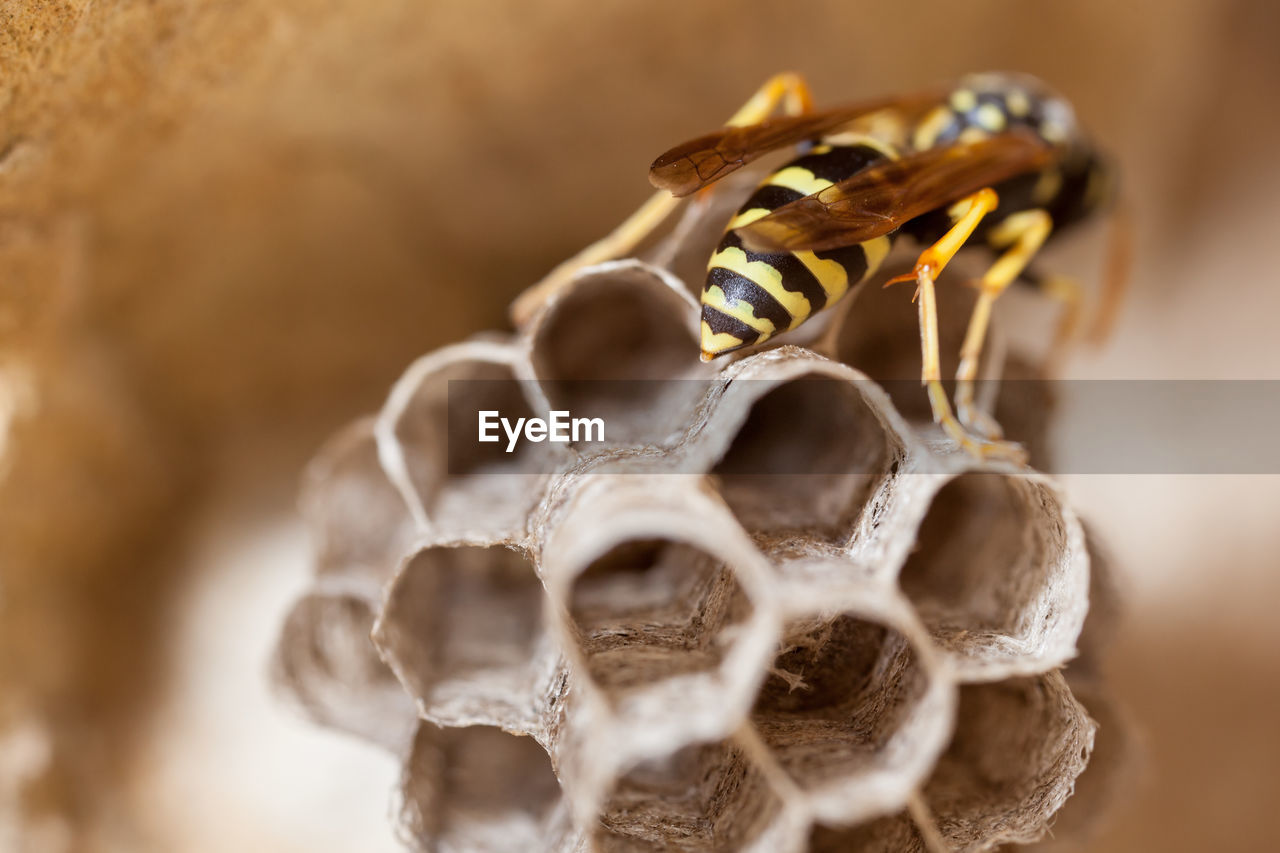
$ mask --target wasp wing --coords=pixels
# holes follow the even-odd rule
[[[748,250],[759,252],[822,251],[859,243],[884,235],[915,217],[957,201],[978,190],[1051,164],[1055,153],[1049,144],[1029,133],[1012,132],[979,140],[934,148],[872,165],[846,180],[781,207],[736,231]]]
[[[864,116],[887,109],[896,109],[909,117],[939,102],[940,95],[937,91],[868,101],[832,110],[801,115],[771,118],[755,124],[728,127],[676,146],[657,158],[650,168],[649,177],[652,184],[679,197],[688,195],[720,179],[770,151],[818,137]]]

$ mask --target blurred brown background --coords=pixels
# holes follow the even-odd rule
[[[325,434],[377,403],[412,356],[480,329],[504,325],[504,303],[556,262],[604,232],[648,194],[644,167],[665,146],[713,127],[772,71],[804,71],[825,104],[909,88],[985,68],[1026,69],[1058,87],[1121,163],[1138,224],[1135,286],[1110,348],[1078,355],[1069,373],[1086,377],[1280,377],[1274,247],[1280,165],[1273,152],[1280,130],[1280,8],[1266,0],[904,3],[629,2],[197,0],[118,4],[74,0],[0,5],[0,849],[392,850],[385,824],[392,763],[280,711],[265,690],[265,660],[283,609],[305,581],[306,545],[291,511],[296,474]],[[1117,643],[1112,676],[1144,738],[1134,785],[1091,850],[1254,850],[1268,848],[1271,804],[1280,787],[1280,629],[1276,625],[1279,483],[1271,477],[1068,477],[1068,485],[1117,555],[1128,597],[1127,624]],[[1090,277],[1097,233],[1062,250]]]

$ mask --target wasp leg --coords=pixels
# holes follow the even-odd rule
[[[1026,460],[1025,451],[1016,444],[986,440],[971,435],[954,416],[941,380],[935,278],[972,234],[983,217],[997,206],[998,197],[991,188],[986,188],[955,204],[950,211],[955,222],[944,236],[920,254],[912,274],[893,278],[885,285],[912,279],[916,280],[922,351],[922,382],[927,388],[934,419],[949,437],[956,441],[970,454],[979,457],[1000,457],[1020,463]]]
[[[912,272],[890,278],[885,282],[884,287],[901,282],[918,281],[922,273],[927,273],[931,280],[935,280],[959,250],[971,236],[985,215],[995,209],[999,201],[996,192],[990,188],[984,188],[954,204],[948,211],[954,224],[939,240],[921,252]]]
[[[1113,216],[1108,243],[1106,265],[1104,271],[1101,299],[1087,334],[1088,341],[1093,344],[1101,344],[1107,339],[1118,315],[1129,285],[1132,261],[1133,225],[1130,209],[1126,204],[1120,203]]]
[[[994,420],[974,406],[974,384],[993,305],[1013,281],[1017,279],[1047,239],[1052,228],[1052,221],[1047,212],[1039,209],[1012,214],[991,231],[988,241],[994,247],[1008,247],[977,283],[979,293],[960,352],[960,361],[956,376],[956,407],[960,422],[990,439],[1001,438],[1001,428]]]
[[[1023,447],[1013,443],[988,440],[971,435],[953,415],[941,378],[939,355],[937,309],[933,278],[927,270],[922,270],[917,280],[923,363],[922,380],[927,388],[934,419],[949,437],[958,442],[965,451],[979,458],[1004,458],[1019,464],[1027,460]]]
[[[1069,344],[1076,339],[1079,332],[1084,305],[1084,290],[1081,284],[1072,277],[1056,274],[1042,276],[1044,277],[1024,275],[1022,279],[1031,281],[1042,295],[1060,304],[1061,312],[1045,360],[1044,372],[1051,376],[1056,374],[1065,356]]]
[[[556,267],[539,282],[521,293],[512,304],[509,314],[517,327],[524,326],[548,297],[561,288],[580,270],[588,266],[628,255],[658,228],[679,205],[680,200],[664,190],[656,193],[609,234],[588,246]],[[754,124],[763,120],[781,106],[785,114],[798,115],[812,111],[812,98],[808,85],[801,75],[791,72],[774,75],[725,123],[728,127]]]
[[[580,270],[588,266],[627,255],[661,224],[679,204],[679,200],[662,190],[653,196],[609,235],[597,241],[557,266],[539,282],[521,293],[513,302],[510,311],[511,320],[518,328],[524,326],[551,295],[559,290]]]
[[[802,115],[812,111],[812,97],[810,88],[802,75],[792,72],[784,72],[771,76],[725,124],[732,127],[756,124],[768,117],[781,105],[786,115]]]

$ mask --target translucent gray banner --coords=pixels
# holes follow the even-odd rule
[[[852,444],[891,440],[895,425],[881,413],[896,410],[916,434],[936,437],[924,389],[917,380],[863,381],[808,377],[788,380],[595,380],[585,381],[451,380],[448,389],[446,440],[442,449],[449,474],[498,473],[546,473],[563,469],[568,459],[636,446],[667,447],[708,440],[707,431],[726,433],[710,438],[724,446],[725,461],[739,473],[768,474],[873,473],[864,469],[877,454],[835,452]],[[975,398],[994,414],[1007,439],[1026,445],[1036,468],[1062,474],[1280,474],[1280,380],[1007,380],[979,382]],[[691,468],[671,453],[671,473],[699,473],[706,469],[704,459]],[[735,398],[741,416],[716,418],[722,401]]]

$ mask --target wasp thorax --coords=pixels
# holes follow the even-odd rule
[[[1019,129],[1029,131],[1055,146],[1071,146],[1080,134],[1071,105],[1031,75],[1001,72],[987,72],[965,76],[951,91],[944,102],[931,111],[917,127],[913,137],[913,146],[917,151],[957,142],[968,142]]]

